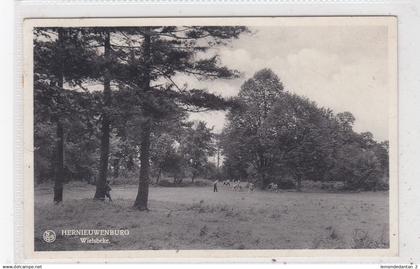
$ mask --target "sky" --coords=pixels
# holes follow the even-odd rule
[[[177,76],[176,80],[180,83],[186,83],[191,87],[206,88],[211,92],[227,97],[237,95],[242,83],[257,71],[263,68],[270,68],[278,75],[286,90],[307,97],[316,102],[321,106],[333,109],[334,113],[349,111],[355,116],[356,120],[354,130],[358,132],[370,131],[378,141],[388,140],[388,96],[387,92],[388,84],[387,76],[388,64],[388,39],[386,26],[355,26],[344,25],[342,26],[272,26],[250,27],[251,33],[243,35],[226,46],[216,49],[222,64],[241,72],[241,78],[230,80],[198,81],[194,78],[187,76]],[[201,113],[190,114],[190,120],[204,120],[218,132],[222,129],[226,121],[224,112],[216,111]]]

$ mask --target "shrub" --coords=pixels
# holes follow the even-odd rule
[[[278,188],[281,189],[293,189],[297,186],[295,186],[295,182],[294,182],[291,180],[283,180],[276,183],[278,184]]]

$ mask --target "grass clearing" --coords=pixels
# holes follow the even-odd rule
[[[35,189],[35,250],[130,250],[153,249],[296,249],[327,248],[388,248],[388,192],[338,193],[312,193],[284,192],[274,193],[265,191],[247,192],[235,192],[225,187],[220,187],[218,193],[213,193],[211,187],[150,187],[149,212],[141,212],[131,208],[138,188],[134,185],[114,186],[112,193],[113,203],[92,200],[95,186],[82,184],[70,184],[65,186],[64,203],[56,206],[52,202],[52,188],[48,186],[40,186]],[[61,229],[129,229],[129,236],[110,236],[110,244],[82,244],[78,236],[60,236]],[[43,232],[49,229],[56,231],[58,237],[54,243],[45,243],[42,239]]]

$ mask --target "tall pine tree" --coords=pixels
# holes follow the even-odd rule
[[[120,78],[121,85],[136,92],[140,103],[141,117],[140,150],[140,171],[138,193],[134,205],[138,210],[148,210],[148,195],[150,176],[150,139],[155,123],[161,118],[171,114],[175,110],[181,108],[191,111],[197,111],[203,109],[224,109],[229,106],[229,102],[220,97],[202,89],[192,89],[185,86],[179,86],[174,79],[178,74],[185,74],[194,76],[200,79],[213,79],[220,78],[227,79],[237,77],[237,72],[221,65],[217,55],[209,53],[210,48],[224,45],[233,39],[238,38],[240,34],[247,31],[246,27],[203,27],[185,26],[181,27],[170,26],[150,27],[128,28],[123,30],[126,40],[126,45],[120,45],[120,55],[124,55],[122,61],[128,63],[126,71],[126,78]],[[158,83],[165,80],[165,83]]]

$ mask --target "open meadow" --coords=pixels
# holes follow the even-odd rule
[[[92,200],[96,187],[83,183],[71,183],[66,185],[63,203],[56,205],[52,202],[53,190],[50,186],[42,185],[35,188],[35,251],[50,250],[89,250],[198,249],[294,249],[357,248],[389,248],[388,192],[364,192],[344,193],[279,191],[278,193],[258,190],[254,192],[242,191],[232,191],[230,187],[220,186],[215,194],[210,186],[170,187],[150,187],[149,211],[140,211],[132,208],[137,192],[137,185],[123,185],[113,186],[112,194],[113,202]],[[64,229],[128,229],[130,234],[126,236],[112,236],[109,244],[82,244],[79,236],[63,237],[59,232]],[[58,234],[55,243],[47,243],[42,240],[44,230],[53,230]]]

